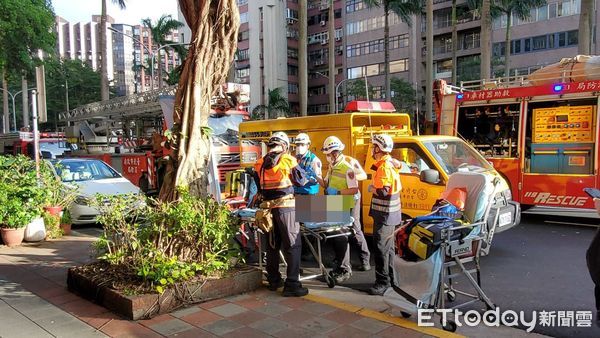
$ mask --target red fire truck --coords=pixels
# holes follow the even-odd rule
[[[0,154],[12,155],[16,155],[20,154],[28,156],[33,156],[34,150],[34,134],[31,132],[20,131],[0,134]],[[41,132],[39,136],[40,151],[44,158],[55,158],[62,155],[67,148],[64,133],[55,133]]]
[[[589,72],[572,73],[577,67],[569,62],[577,63],[582,61],[574,59],[539,71],[545,76],[533,73],[528,77],[482,81],[478,83],[466,83],[460,88],[448,86],[438,82],[436,86],[439,90],[436,101],[440,133],[462,137],[480,151],[510,183],[513,199],[526,206],[536,206],[593,209],[593,201],[582,189],[589,187],[600,187],[599,165],[600,155],[600,136],[597,110],[599,102],[600,84],[599,72]]]
[[[73,126],[67,127],[66,132],[67,140],[73,149],[65,154],[71,157],[90,157],[102,159],[147,193],[155,193],[159,190],[166,167],[164,157],[171,153],[161,132],[172,127],[174,87],[165,90],[148,92],[137,95],[114,99],[106,103],[97,103],[79,108],[71,112],[64,120],[73,122]],[[213,100],[213,113],[209,119],[209,124],[214,130],[213,142],[219,173],[219,179],[222,184],[227,173],[240,167],[239,155],[240,151],[237,135],[237,129],[240,122],[249,118],[249,113],[243,110],[249,96],[248,88],[237,84],[225,84],[220,95]]]

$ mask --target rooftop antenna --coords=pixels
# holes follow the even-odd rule
[[[368,108],[369,126],[370,130],[372,126],[371,119],[371,113],[370,102],[367,78],[366,74],[364,74],[365,90],[368,105],[367,110]],[[373,132],[371,129],[371,137],[373,133]]]
[[[415,87],[416,105],[416,112],[415,121],[417,133],[418,136],[420,136],[420,125],[419,106],[419,101],[418,84],[419,83],[415,82]]]

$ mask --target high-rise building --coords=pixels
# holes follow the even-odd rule
[[[123,96],[152,89],[152,85],[157,89],[159,85],[159,69],[162,69],[162,78],[166,80],[172,70],[181,64],[178,54],[174,52],[172,46],[161,46],[154,42],[149,28],[139,25],[115,24],[110,15],[107,19],[107,50],[111,52],[107,54],[109,84],[115,87],[117,96]],[[56,17],[57,47],[57,53],[61,58],[77,60],[87,63],[93,70],[99,70],[100,66],[99,38],[100,16],[94,15],[91,22],[73,24],[58,16]],[[180,39],[177,29],[166,36],[166,40],[175,43],[179,43]],[[159,54],[162,67],[158,68]],[[155,81],[151,79],[153,73]],[[153,64],[154,71],[150,70]]]

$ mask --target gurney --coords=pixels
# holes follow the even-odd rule
[[[440,246],[423,260],[411,261],[397,255],[394,258],[394,284],[384,295],[385,302],[399,309],[404,317],[419,313],[419,309],[448,309],[445,304],[454,302],[458,293],[472,299],[448,308],[451,309],[463,307],[479,301],[483,302],[488,309],[495,309],[495,305],[481,288],[480,256],[488,254],[498,221],[498,210],[492,213],[491,209],[509,205],[514,202],[497,201],[496,191],[500,183],[497,178],[487,172],[458,172],[451,175],[446,190],[457,188],[465,189],[467,193],[463,218],[465,224],[442,228]],[[455,278],[462,275],[466,277],[468,285],[472,286],[476,293],[470,293],[456,289],[452,283]],[[444,330],[456,331],[456,323],[451,320],[441,323]],[[518,204],[516,204],[517,212],[513,217],[518,217]],[[470,269],[466,268],[467,264],[475,266]],[[458,232],[462,232],[461,236],[454,236]]]

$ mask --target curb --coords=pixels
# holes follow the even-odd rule
[[[398,326],[404,328],[423,333],[431,336],[443,338],[453,338],[466,337],[461,335],[436,328],[428,327],[421,327],[411,321],[401,318],[392,316],[388,314],[382,313],[369,309],[362,308],[357,306],[315,295],[310,294],[303,297],[301,297],[307,300],[338,308],[347,311],[355,313],[359,315]]]

